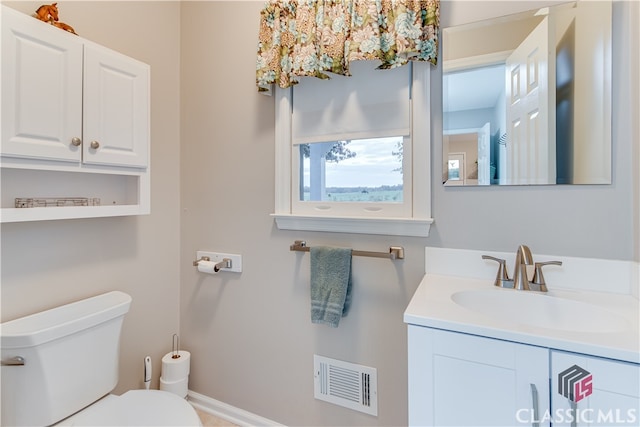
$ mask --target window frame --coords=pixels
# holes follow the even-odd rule
[[[411,136],[411,205],[410,214],[397,217],[377,217],[374,212],[363,211],[360,215],[336,215],[330,210],[326,212],[318,211],[312,214],[298,214],[293,212],[294,188],[298,173],[292,169],[296,163],[293,157],[299,154],[292,144],[292,89],[275,88],[275,211],[272,215],[278,228],[284,230],[317,231],[427,237],[433,220],[431,216],[431,100],[430,87],[431,63],[413,61]]]

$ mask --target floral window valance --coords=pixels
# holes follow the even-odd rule
[[[410,60],[437,62],[439,18],[439,0],[272,0],[267,3],[261,13],[256,73],[257,85],[261,88],[276,82],[282,89],[296,84],[300,76],[311,76],[326,79],[328,72],[349,76],[349,62],[355,60],[381,60],[380,69],[387,69],[404,65]]]

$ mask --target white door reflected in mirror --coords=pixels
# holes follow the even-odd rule
[[[608,1],[566,3],[512,15],[443,29],[443,165],[447,165],[451,154],[466,153],[466,174],[455,179],[449,177],[448,168],[442,173],[445,185],[537,185],[560,184],[611,184],[611,51],[612,3]],[[478,131],[485,126],[484,134],[478,133],[477,146],[462,150],[455,146],[452,136]]]

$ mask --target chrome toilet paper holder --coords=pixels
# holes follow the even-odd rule
[[[226,269],[232,268],[232,260],[229,258],[223,258],[223,260],[218,262],[214,265],[214,271],[217,272],[224,268],[228,268]],[[211,261],[210,257],[206,256],[203,256],[198,259],[194,261],[193,262],[193,267],[197,267],[199,263],[203,261],[207,261],[207,262]]]
[[[203,256],[198,259],[194,261],[193,262],[193,266],[196,267],[197,267],[200,262],[203,261],[210,261],[210,257],[206,256]]]

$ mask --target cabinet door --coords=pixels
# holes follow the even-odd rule
[[[499,426],[532,425],[543,426],[548,424],[536,422],[549,409],[548,368],[548,350],[521,344],[409,325],[409,426]]]
[[[554,426],[640,426],[640,365],[557,351],[553,351],[551,356],[552,412]]]
[[[74,137],[79,145],[82,127],[82,43],[79,38],[7,7],[2,6],[2,145],[2,155],[14,157],[77,161],[81,159],[81,147],[72,144]]]
[[[89,164],[146,167],[148,163],[149,125],[149,66],[138,61],[97,45],[86,44],[84,62],[84,129],[83,162]]]

